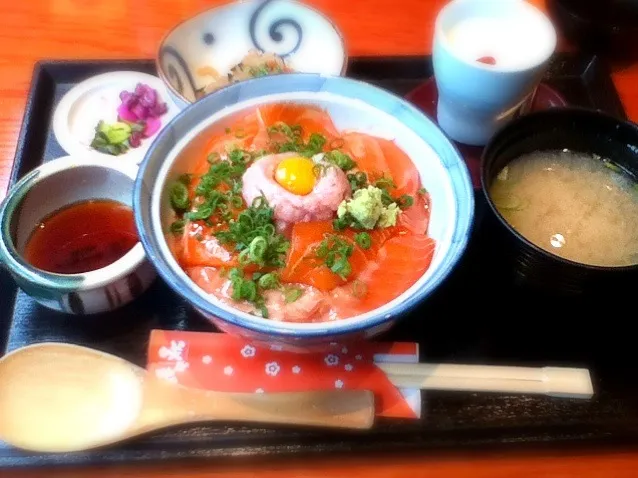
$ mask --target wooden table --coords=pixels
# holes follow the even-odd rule
[[[12,164],[33,65],[38,59],[63,58],[101,59],[106,58],[152,58],[163,35],[171,26],[201,10],[222,2],[214,0],[4,0],[0,18],[0,198],[4,196]],[[424,458],[413,456],[340,459],[321,459],[268,463],[243,460],[234,465],[212,465],[204,463],[174,466],[128,467],[103,468],[99,470],[46,471],[47,476],[81,477],[90,476],[95,478],[118,477],[153,478],[165,477],[200,478],[213,476],[244,477],[338,477],[342,476],[391,477],[407,476],[497,478],[551,477],[610,478],[634,477],[638,475],[638,452],[605,453],[593,450],[587,453],[539,453],[459,456],[455,455]],[[333,18],[345,35],[350,55],[395,55],[424,54],[430,52],[434,17],[445,0],[307,0]],[[615,68],[614,81],[630,118],[638,122],[638,65]],[[44,476],[42,471],[0,472],[0,476],[25,477]],[[545,0],[532,0],[542,7]]]

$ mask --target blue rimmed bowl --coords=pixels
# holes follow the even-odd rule
[[[242,0],[210,9],[182,22],[169,31],[160,44],[156,63],[159,75],[166,85],[174,103],[181,109],[198,100],[196,92],[212,81],[211,69],[224,76],[252,50],[273,53],[283,58],[287,65],[297,72],[336,75],[344,75],[347,64],[347,53],[342,34],[330,20],[317,10],[294,0]]]
[[[134,193],[135,218],[142,243],[149,259],[169,285],[221,330],[292,349],[305,350],[317,344],[371,337],[389,329],[398,319],[428,298],[452,271],[464,252],[471,230],[474,212],[473,190],[468,170],[458,151],[432,121],[404,100],[382,89],[352,79],[305,74],[289,74],[245,81],[218,91],[193,104],[177,116],[156,139],[140,167]],[[431,267],[414,285],[399,297],[382,307],[362,315],[344,320],[320,323],[289,323],[272,321],[244,313],[223,304],[200,289],[181,268],[170,251],[164,234],[171,219],[168,189],[172,181],[188,170],[194,154],[201,156],[212,131],[228,124],[260,105],[279,102],[294,102],[316,105],[327,110],[339,130],[351,129],[394,140],[412,158],[431,197],[431,218],[429,235],[438,242]]]
[[[47,162],[27,174],[10,189],[6,197],[0,204],[0,264],[5,266],[21,289],[42,305],[50,309],[76,315],[88,315],[114,310],[127,304],[145,292],[156,277],[156,272],[145,256],[143,248],[139,242],[121,258],[109,265],[100,269],[79,274],[59,274],[47,272],[31,266],[22,256],[27,243],[36,225],[56,211],[73,204],[89,200],[113,200],[132,207],[132,192],[137,171],[136,165],[111,159],[67,156]]]

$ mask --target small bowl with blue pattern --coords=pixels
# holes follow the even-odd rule
[[[157,69],[160,77],[164,82],[174,103],[181,109],[219,88],[246,78],[285,72],[317,73],[327,75],[344,75],[347,64],[347,54],[342,35],[336,26],[320,12],[302,3],[292,0],[244,0],[223,5],[203,12],[177,25],[165,36],[160,45],[157,58]]]
[[[0,204],[0,266],[4,265],[20,288],[40,304],[52,310],[75,315],[89,315],[111,311],[126,305],[146,291],[156,278],[156,272],[146,257],[142,246],[133,235],[132,248],[126,252],[123,248],[121,257],[105,266],[83,273],[55,273],[35,267],[26,258],[28,245],[38,228],[43,228],[48,219],[76,205],[106,201],[125,208],[132,206],[132,191],[138,167],[133,163],[120,162],[88,155],[84,157],[67,156],[49,161],[28,173],[13,186]],[[60,251],[67,249],[76,260],[88,259],[93,252],[88,249],[86,241],[79,247],[83,235],[100,234],[99,240],[107,247],[114,245],[104,240],[104,230],[90,229],[87,223],[82,223],[76,229],[83,233],[75,237],[77,247],[70,248],[70,242],[60,240]],[[43,246],[47,256],[60,258],[61,254],[47,253],[48,240]],[[64,236],[56,228],[48,238]]]
[[[247,80],[224,88],[196,102],[183,111],[161,132],[147,154],[140,168],[134,191],[134,212],[140,238],[148,257],[167,284],[220,330],[291,351],[308,351],[336,342],[363,340],[373,337],[389,329],[402,317],[413,311],[433,294],[455,267],[464,252],[470,236],[474,214],[474,193],[468,170],[460,154],[434,122],[405,100],[385,90],[366,83],[343,77],[328,77],[314,74],[293,73]],[[430,267],[412,286],[395,299],[371,311],[349,318],[319,322],[299,322],[273,320],[244,312],[207,293],[193,281],[174,256],[169,241],[174,218],[171,203],[171,192],[176,180],[192,170],[193,157],[204,154],[212,136],[237,120],[264,106],[284,103],[300,104],[319,108],[328,113],[338,131],[357,131],[393,141],[411,158],[431,199],[430,220],[427,234],[437,243]],[[374,273],[383,275],[383,269]]]

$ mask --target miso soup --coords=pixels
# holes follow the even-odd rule
[[[634,180],[610,162],[595,156],[567,151],[533,152],[514,160],[501,171],[489,190],[490,197],[503,217],[517,232],[542,249],[568,260],[589,265],[602,266],[626,266],[638,263],[638,188]]]

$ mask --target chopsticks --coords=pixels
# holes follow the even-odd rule
[[[426,390],[448,390],[478,392],[541,394],[558,397],[589,399],[593,396],[593,387],[588,369],[556,367],[525,367],[451,364],[427,364],[377,363],[378,367],[383,370],[395,386],[402,388],[416,388]]]

